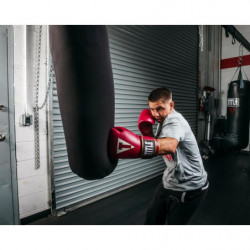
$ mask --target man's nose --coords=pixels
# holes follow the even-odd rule
[[[158,117],[159,115],[159,114],[155,109],[154,111],[153,109],[152,114],[154,117]]]

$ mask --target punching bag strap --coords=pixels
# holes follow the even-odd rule
[[[242,74],[241,67],[240,65],[239,75],[238,76],[238,80],[240,83],[240,89],[244,88],[244,84]]]
[[[247,80],[248,82],[249,80],[246,74],[243,69],[242,67],[242,72],[243,72]],[[243,79],[243,75],[242,73],[242,77]]]
[[[241,63],[237,68],[230,82],[232,82],[236,73],[238,70],[239,69],[238,79],[237,79],[240,83],[240,88],[244,88],[244,84],[242,71],[245,75],[248,82],[249,81],[246,75],[241,66]]]
[[[236,73],[238,70],[239,69],[242,67],[239,65],[236,70],[230,82],[232,82],[234,78]],[[239,77],[239,76],[238,75],[238,77]]]
[[[243,67],[242,69],[240,65],[240,72],[239,70],[238,80],[240,83],[240,89],[244,88],[245,86],[243,78],[243,76],[242,71],[245,75],[248,82],[249,81],[247,77],[247,76],[243,70]]]
[[[243,46],[244,45],[240,44],[239,49],[239,69],[240,69],[239,71],[238,80],[240,83],[240,88],[244,88],[243,73],[245,74],[247,80],[249,81],[247,77],[247,76],[243,70],[242,66],[243,56]]]

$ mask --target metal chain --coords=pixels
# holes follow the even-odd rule
[[[203,44],[204,46],[203,41],[203,36],[204,38],[203,29],[203,25],[200,25],[199,28],[199,34],[200,38],[199,47],[201,48],[201,52],[203,52]]]
[[[44,101],[40,107],[38,103],[39,101],[39,91],[40,75],[40,71],[41,51],[42,31],[42,24],[39,28],[39,33],[37,51],[36,59],[37,59],[36,67],[35,88],[35,103],[33,108],[34,110],[34,120],[35,140],[35,169],[39,169],[40,167],[40,142],[39,115],[39,110],[40,110],[46,105],[49,94],[52,81],[53,68],[53,64],[52,63],[50,67],[49,80],[47,90],[46,92]]]
[[[54,74],[53,75],[54,70],[53,65],[51,62],[49,73],[49,80],[45,96],[44,101],[41,106],[38,106],[39,111],[40,110],[43,109],[47,102],[50,90],[52,83],[53,76]]]
[[[239,49],[239,58],[238,62],[240,66],[242,65],[243,57],[243,46],[244,45],[240,44]]]
[[[41,46],[42,30],[42,26],[40,26],[39,31],[38,45],[37,50],[36,61],[37,65],[35,81],[35,104],[33,108],[34,110],[34,120],[35,140],[35,169],[39,169],[40,167],[40,137],[39,132],[40,134],[39,123],[39,109],[38,104],[39,96],[39,92],[40,72],[40,66],[41,50]]]

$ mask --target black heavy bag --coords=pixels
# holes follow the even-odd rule
[[[110,130],[114,125],[114,87],[109,48],[107,31],[105,26],[49,26],[49,32],[50,48],[55,71],[59,104],[65,136],[70,167],[74,173],[83,178],[90,180],[102,178],[110,174],[115,168],[117,164],[117,160],[109,159],[107,148],[108,135]]]
[[[226,140],[227,148],[232,149],[243,149],[248,146],[249,138],[249,99],[248,101],[249,95],[249,81],[243,80],[242,75],[241,68],[240,68],[238,80],[230,82],[228,88],[227,111],[227,127]]]

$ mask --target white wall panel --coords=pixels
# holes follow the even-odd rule
[[[20,217],[21,219],[32,215],[43,211],[49,209],[49,207],[50,207],[48,203],[49,197],[49,193],[47,189],[46,191],[44,191],[21,197],[20,196],[19,201]]]
[[[19,198],[43,191],[49,190],[48,189],[48,182],[47,173],[43,174],[37,175],[36,176],[32,176],[22,179],[18,180],[19,192]]]
[[[34,159],[35,152],[34,141],[29,141],[31,142],[20,142],[16,144],[16,151],[17,161],[22,161],[32,159]],[[47,140],[41,140],[40,143],[40,156],[43,157],[47,156]]]
[[[41,157],[40,161],[41,165],[42,166],[38,169],[35,169],[34,167],[35,163],[35,159],[26,160],[22,161],[18,161],[17,166],[18,179],[20,180],[26,178],[33,177],[31,176],[43,175],[48,174],[48,162],[47,157]]]
[[[24,42],[25,30],[24,26],[19,25],[14,27],[14,74],[15,96],[15,119],[16,141],[17,176],[18,180],[18,186],[20,213],[20,218],[24,218],[35,213],[42,211],[49,208],[48,204],[49,200],[50,186],[48,182],[49,177],[47,159],[47,126],[46,109],[41,110],[39,123],[40,127],[40,149],[41,165],[39,170],[35,170],[35,153],[34,130],[34,125],[27,127],[22,127],[20,124],[20,116],[25,113],[25,96],[27,93],[27,107],[28,113],[34,116],[33,110],[34,102],[34,88],[36,72],[36,63],[37,35],[39,30],[39,26],[27,26],[27,54],[25,54],[25,46]],[[47,83],[47,30],[45,26],[43,28],[41,59],[40,81],[39,88],[39,105],[44,100]],[[27,78],[27,90],[25,93],[25,74]],[[24,63],[26,58],[27,72],[25,69]]]

